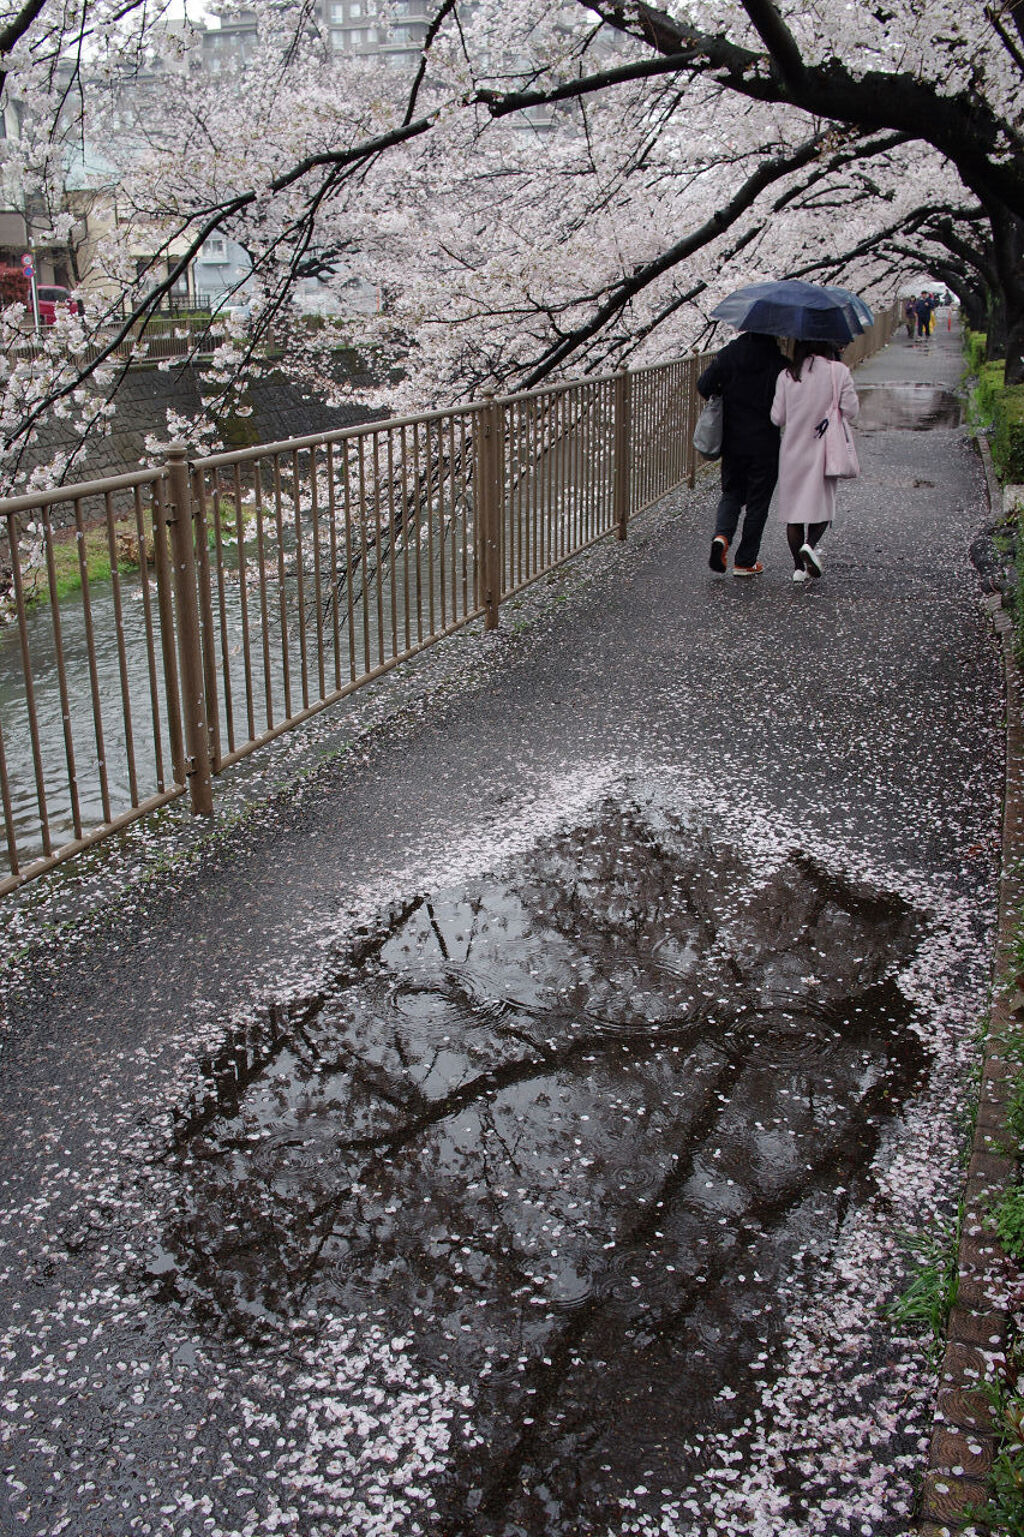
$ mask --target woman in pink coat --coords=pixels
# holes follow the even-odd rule
[[[833,406],[833,377],[841,415],[849,422],[856,418],[860,407],[849,369],[836,359],[836,348],[830,342],[797,340],[792,361],[778,377],[770,419],[783,430],[779,462],[778,491],[779,517],[787,526],[787,537],[795,567],[793,579],[796,583],[822,576],[822,563],[818,545],[835,513],[836,479],[825,477],[825,427]]]

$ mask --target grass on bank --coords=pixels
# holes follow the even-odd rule
[[[956,1303],[959,1285],[959,1246],[964,1206],[960,1203],[955,1218],[937,1232],[910,1236],[905,1240],[910,1260],[908,1279],[902,1292],[889,1309],[889,1315],[896,1322],[926,1331],[929,1336],[929,1354],[936,1363],[944,1347],[949,1316]]]
[[[56,594],[59,602],[82,588],[82,563],[89,583],[108,581],[112,574],[110,543],[105,525],[87,529],[80,537],[75,529],[55,531],[51,541]],[[126,519],[114,523],[114,552],[118,574],[128,574],[140,568],[139,540],[134,518]],[[40,562],[23,566],[22,581],[26,601],[29,605],[50,600],[50,582],[45,555]],[[151,524],[147,515],[145,533],[147,547],[151,550],[152,538]]]
[[[965,369],[969,390],[968,418],[975,431],[985,433],[989,440],[993,466],[1001,485],[1024,485],[1024,384],[1007,387],[1003,384],[1004,366],[1002,360],[986,360],[986,339],[983,333],[966,331],[964,337]],[[1016,513],[997,523],[994,539],[997,549],[1005,556],[1015,557],[1016,581],[1011,593],[1014,628],[1014,646],[1018,665],[1024,668],[1024,504]]]
[[[79,548],[83,553],[86,577],[90,585],[111,580],[113,568],[106,524],[86,528],[80,537],[75,528],[54,530],[51,539],[57,602],[80,591],[83,585]],[[141,544],[134,515],[117,520],[113,523],[113,547],[118,575],[131,575],[139,571],[144,560],[151,567],[154,560],[152,516],[147,510],[143,515],[143,537]],[[27,606],[49,602],[51,597],[49,577],[45,552],[37,560],[22,564],[22,584]],[[233,498],[221,495],[218,503],[222,538],[228,545],[237,541],[237,522]],[[212,551],[216,543],[216,532],[212,525],[212,509],[208,509],[211,525],[208,531],[208,544]],[[251,510],[243,509],[243,527],[254,519]]]

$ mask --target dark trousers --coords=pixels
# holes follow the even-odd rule
[[[721,470],[722,492],[717,514],[715,533],[725,535],[732,546],[744,507],[743,530],[739,546],[734,550],[734,565],[751,566],[755,564],[778,472],[778,457],[776,451],[768,456],[729,454],[723,455]]]

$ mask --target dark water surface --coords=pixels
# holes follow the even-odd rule
[[[217,1331],[253,1339],[311,1306],[346,1317],[369,1313],[413,1341],[422,1369],[472,1387],[483,1444],[465,1452],[442,1502],[444,1533],[554,1536],[599,1530],[602,1513],[625,1495],[650,1512],[700,1471],[705,1437],[740,1423],[771,1372],[792,1286],[810,1287],[845,1214],[871,1190],[868,1168],[883,1132],[920,1076],[926,1060],[894,976],[916,947],[916,917],[900,899],[850,885],[797,852],[763,878],[706,826],[610,802],[595,820],[526,857],[511,873],[400,902],[341,956],[330,989],[264,1016],[208,1065],[208,1083],[177,1127],[175,1162],[182,1198],[153,1277]]]
[[[952,428],[960,425],[963,417],[963,400],[958,393],[941,385],[919,382],[860,384],[856,387],[861,409],[856,424],[858,431],[900,430],[922,431],[937,428]]]

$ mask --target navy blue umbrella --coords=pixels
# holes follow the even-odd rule
[[[844,345],[866,329],[850,296],[843,291],[795,280],[780,280],[749,285],[728,296],[710,312],[713,317],[731,324],[738,330],[810,340],[832,341]]]
[[[857,318],[860,322],[863,330],[869,329],[874,323],[874,315],[869,305],[858,295],[849,289],[834,285],[826,285],[826,291],[836,295],[851,305]]]

